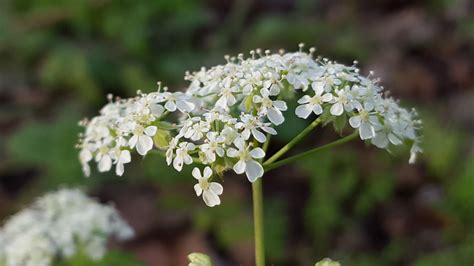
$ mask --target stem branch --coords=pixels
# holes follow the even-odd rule
[[[272,164],[274,162],[282,156],[300,141],[309,133],[321,122],[321,118],[319,117],[316,119],[302,131],[271,157],[263,163],[263,166]]]
[[[358,131],[356,131],[352,134],[322,146],[314,148],[305,152],[289,157],[273,163],[268,163],[263,165],[265,170],[265,171],[269,171],[279,167],[290,163],[300,159],[304,157],[326,149],[340,145],[348,142],[352,140],[358,136]]]

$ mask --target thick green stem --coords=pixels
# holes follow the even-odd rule
[[[272,164],[274,162],[282,156],[294,146],[299,142],[309,133],[321,122],[321,118],[318,118],[315,120],[302,131],[295,137],[277,152],[267,160],[263,163],[263,166]]]
[[[304,157],[329,148],[337,146],[343,144],[352,140],[358,136],[358,131],[356,131],[352,134],[342,138],[335,141],[319,147],[317,147],[307,151],[276,162],[269,164],[265,164],[263,165],[265,170],[265,172],[279,167],[290,163],[300,159]]]
[[[252,183],[253,202],[254,224],[255,249],[255,258],[256,266],[265,266],[264,238],[264,222],[263,209],[262,182],[262,178],[258,178],[255,182]]]

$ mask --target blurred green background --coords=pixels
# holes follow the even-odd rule
[[[408,151],[392,154],[355,142],[265,175],[264,186],[267,250],[269,265],[310,265],[326,256],[339,260],[345,265],[473,265],[474,254],[474,2],[467,0],[296,1],[284,0],[197,1],[67,0],[2,0],[0,8],[0,219],[8,217],[38,195],[61,186],[81,186],[105,202],[113,202],[137,231],[137,237],[131,242],[118,245],[102,265],[136,265],[131,261],[140,261],[150,265],[184,265],[188,253],[195,251],[207,252],[218,265],[251,265],[253,261],[253,234],[250,186],[245,177],[232,175],[226,176],[221,207],[208,208],[194,195],[189,167],[180,174],[165,165],[162,158],[151,155],[128,166],[124,178],[106,174],[83,178],[74,146],[80,129],[76,123],[83,117],[95,115],[106,100],[107,93],[125,97],[133,96],[138,89],[146,92],[155,90],[158,79],[174,89],[185,89],[184,71],[225,62],[222,55],[244,52],[255,48],[296,50],[299,41],[318,48],[317,53],[347,64],[358,59],[364,74],[371,70],[381,77],[386,88],[407,107],[416,106],[424,122],[424,152],[416,165],[408,165]],[[272,151],[276,150],[305,126],[304,122],[287,114],[288,124],[274,140]],[[331,128],[322,128],[299,147],[325,143],[337,137]]]

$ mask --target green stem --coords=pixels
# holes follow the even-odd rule
[[[295,137],[277,152],[267,160],[263,163],[263,166],[272,164],[274,162],[282,156],[294,146],[299,142],[309,133],[320,123],[322,119],[320,117],[316,119],[302,131]]]
[[[317,147],[307,151],[276,162],[268,164],[263,164],[265,171],[269,171],[279,167],[290,163],[300,159],[304,157],[326,149],[340,145],[348,142],[352,140],[358,136],[358,131],[356,131],[352,134],[342,138],[335,141],[319,147]]]
[[[256,266],[265,266],[264,240],[264,234],[263,213],[262,178],[260,178],[253,182],[252,185],[253,202],[254,222],[254,226],[255,248],[255,258]]]

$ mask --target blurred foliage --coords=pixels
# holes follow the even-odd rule
[[[71,110],[61,114],[56,120],[45,122],[33,122],[24,126],[18,130],[8,143],[8,151],[12,160],[25,166],[33,166],[42,169],[45,173],[45,178],[40,181],[44,187],[53,187],[62,184],[71,184],[86,183],[79,178],[83,175],[80,166],[77,162],[77,153],[74,148],[77,141],[77,136],[79,132],[79,128],[77,122],[80,117],[77,112]]]
[[[93,261],[87,256],[81,253],[79,253],[61,263],[57,266],[82,266],[86,265],[93,266],[115,266],[119,265],[136,266],[145,266],[146,264],[137,260],[137,259],[130,255],[124,252],[115,250],[107,253],[101,260],[97,261]]]
[[[5,148],[5,160],[0,162],[0,182],[25,185],[23,192],[51,189],[61,185],[78,185],[94,188],[114,182],[123,182],[129,185],[144,184],[147,188],[156,189],[160,199],[151,203],[163,217],[179,214],[192,218],[192,229],[210,238],[214,249],[226,256],[236,256],[231,252],[253,242],[251,198],[246,182],[231,175],[226,177],[223,205],[217,208],[206,208],[194,194],[189,165],[180,174],[167,166],[163,158],[152,154],[127,166],[126,176],[120,179],[112,174],[92,174],[91,178],[83,178],[74,146],[81,128],[76,124],[81,117],[95,114],[109,92],[122,97],[133,96],[137,90],[150,91],[155,89],[157,79],[177,90],[186,84],[183,80],[183,72],[223,62],[223,54],[244,52],[257,47],[294,50],[299,42],[317,46],[319,54],[347,63],[356,58],[363,66],[375,60],[383,64],[392,57],[400,57],[403,72],[410,72],[407,58],[425,63],[428,70],[440,68],[441,62],[431,63],[426,54],[449,41],[460,42],[461,57],[468,57],[469,44],[474,43],[474,21],[472,16],[454,18],[462,9],[462,0],[450,1],[444,0],[360,2],[304,1],[157,1],[65,0],[0,0],[0,72],[0,88],[8,88],[0,96],[7,104],[0,109],[8,111],[8,115],[0,115],[0,121],[5,127],[0,136],[0,145]],[[466,146],[473,135],[450,119],[456,115],[438,110],[446,105],[446,98],[453,89],[449,81],[438,82],[449,88],[439,94],[429,90],[417,92],[424,122],[424,153],[416,166],[407,166],[406,151],[392,150],[393,155],[358,144],[318,154],[299,162],[289,171],[273,171],[264,179],[270,190],[265,190],[265,235],[269,261],[276,265],[313,265],[316,258],[334,254],[345,265],[472,265],[474,206],[474,158]],[[428,207],[443,222],[435,228],[439,244],[436,249],[421,250],[416,241],[421,237],[415,234],[390,235],[380,213],[390,212],[392,204],[404,202],[403,208],[416,206],[416,198],[424,186],[434,186],[439,189],[438,200]],[[416,24],[418,16],[413,19],[413,10],[427,16],[429,26],[449,25],[448,30],[440,30],[441,42],[427,38],[424,44],[411,45],[410,40],[403,43],[406,33],[401,31],[387,41],[376,39],[392,31],[396,20],[408,15],[409,26],[420,36],[431,29]],[[279,134],[272,138],[276,146],[283,144],[305,127],[305,123],[293,115],[294,106],[289,106],[285,126],[278,128]],[[125,252],[113,251],[99,264],[95,264],[80,256],[73,258],[71,265],[142,265]],[[307,141],[307,146],[325,142],[332,137],[324,128]],[[21,183],[16,174],[31,169],[33,182]],[[451,59],[450,52],[456,44],[450,43],[439,54]],[[345,239],[352,229],[357,232],[351,234],[359,243],[351,246]],[[453,67],[445,66],[440,77],[452,75]],[[382,18],[388,20],[386,29],[375,28]],[[387,77],[397,75],[388,68],[383,74]],[[454,37],[442,35],[446,31],[457,33]],[[348,122],[341,118],[335,125],[344,125]],[[400,79],[401,87],[412,85]],[[396,17],[390,11],[403,10]],[[14,119],[2,121],[12,113]],[[407,185],[402,182],[407,179],[414,183]],[[418,50],[422,50],[421,56],[415,57]],[[417,73],[416,80],[424,80]],[[387,57],[373,59],[374,55]]]

